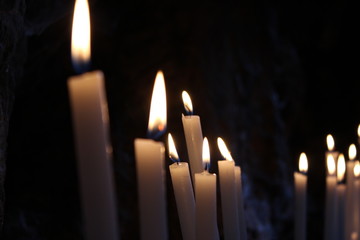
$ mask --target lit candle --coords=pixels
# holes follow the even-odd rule
[[[224,240],[231,239],[238,240],[240,237],[239,224],[238,207],[236,193],[235,171],[234,167],[235,167],[234,161],[224,141],[220,138],[218,138],[217,143],[220,151],[225,160],[219,161],[218,162],[219,176],[221,199],[222,212],[224,235]]]
[[[350,239],[351,235],[354,230],[353,222],[354,220],[354,185],[355,179],[354,174],[354,170],[356,154],[356,149],[355,144],[351,144],[348,151],[349,157],[349,161],[347,161],[346,168],[347,175],[346,176],[346,183],[345,214],[345,239]]]
[[[118,240],[117,217],[116,203],[114,189],[113,175],[111,153],[111,145],[109,140],[108,113],[103,73],[100,71],[96,71],[70,77],[68,81],[68,87],[71,106],[74,130],[78,168],[85,236],[86,240]],[[89,9],[87,0],[77,0],[75,4],[72,34],[72,57],[75,68],[81,72],[85,71],[90,59],[90,24]]]
[[[294,172],[295,195],[295,240],[306,240],[306,207],[307,185],[307,178],[306,174],[308,169],[308,162],[305,153],[301,153],[299,160],[299,172]]]
[[[134,141],[138,186],[139,207],[140,217],[140,234],[142,240],[151,239],[163,240],[167,239],[166,197],[165,190],[165,176],[164,159],[165,149],[163,143],[155,141],[151,139],[139,139],[139,138]],[[156,76],[151,103],[148,130],[149,136],[153,138],[159,137],[166,130],[166,100],[165,85],[163,73],[159,71]]]
[[[176,202],[179,217],[183,239],[186,240],[195,240],[195,203],[193,190],[189,170],[188,163],[184,162],[180,162],[172,136],[169,134],[168,136],[169,154],[170,159],[174,161],[175,163],[169,166],[172,181]]]
[[[325,159],[327,159],[327,156],[331,154],[336,162],[337,160],[337,156],[338,158],[339,152],[337,151],[335,151],[335,143],[334,139],[331,134],[328,134],[326,138],[327,145],[328,151],[326,151],[325,155]]]
[[[354,171],[354,194],[353,209],[354,215],[353,226],[354,228],[352,232],[352,236],[357,236],[357,238],[356,238],[357,240],[360,235],[360,231],[359,233],[360,227],[359,215],[360,211],[359,207],[360,195],[360,165],[359,161],[357,161],[355,162]]]
[[[339,154],[337,166],[337,178],[338,184],[336,188],[337,201],[336,206],[336,218],[337,224],[336,222],[337,229],[336,227],[337,232],[336,237],[337,240],[344,240],[345,238],[344,224],[345,220],[344,216],[345,208],[345,196],[346,186],[343,182],[344,180],[346,167],[345,163],[345,159],[343,154]]]
[[[196,210],[196,240],[218,240],[219,236],[217,222],[216,194],[216,174],[212,174],[208,172],[210,161],[210,155],[209,146],[207,138],[204,138],[203,145],[203,159],[205,170],[201,173],[195,173],[195,188]]]
[[[182,120],[185,136],[190,165],[191,175],[194,180],[194,173],[200,173],[203,171],[202,160],[202,148],[203,138],[200,120],[200,117],[196,115],[193,115],[193,108],[191,99],[189,95],[186,91],[182,91],[182,97],[185,109],[188,115],[182,115]]]
[[[335,160],[332,154],[328,154],[327,157],[327,167],[328,173],[326,177],[326,195],[325,216],[325,240],[335,239],[335,233],[336,223],[335,219],[336,219],[335,215],[336,197],[336,185],[337,181],[335,173],[336,173],[336,167]]]

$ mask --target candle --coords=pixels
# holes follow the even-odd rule
[[[350,239],[351,235],[354,230],[353,222],[354,220],[354,185],[355,179],[354,174],[354,170],[356,154],[356,148],[354,144],[350,144],[348,152],[349,156],[349,160],[346,165],[346,171],[347,173],[346,178],[346,182],[345,213],[345,239]]]
[[[307,186],[307,178],[306,174],[308,169],[308,163],[307,158],[305,153],[301,153],[299,160],[299,172],[294,172],[295,195],[295,240],[306,240],[306,202],[307,190],[306,192]]]
[[[336,222],[337,229],[336,227],[337,232],[335,236],[337,240],[344,240],[345,238],[344,224],[345,220],[344,216],[345,212],[345,196],[346,186],[343,182],[346,168],[344,155],[340,154],[338,158],[337,169],[337,178],[338,184],[336,187],[336,196],[337,194],[336,202],[337,200],[336,207],[336,218],[337,224]]]
[[[219,149],[222,155],[226,160],[218,161],[219,176],[221,199],[222,212],[224,235],[224,240],[233,239],[240,239],[239,222],[238,209],[236,193],[234,162],[231,155],[226,146],[225,142],[220,138],[218,138],[217,141]]]
[[[339,154],[339,152],[334,150],[335,148],[335,143],[334,139],[331,134],[328,134],[326,138],[327,145],[328,151],[326,151],[325,155],[325,159],[327,159],[327,156],[331,154],[336,162],[337,159]]]
[[[188,115],[186,116],[182,115],[182,120],[185,136],[190,165],[191,175],[194,180],[194,173],[199,173],[203,171],[202,162],[202,144],[203,138],[200,120],[200,116],[193,115],[193,108],[191,99],[189,95],[186,91],[182,91],[182,97],[185,109]]]
[[[85,239],[90,240],[118,240],[117,217],[117,213],[114,189],[113,174],[111,158],[111,147],[109,139],[108,118],[108,113],[103,73],[100,70],[70,77],[68,81],[68,87],[71,106],[74,130],[81,197]],[[90,59],[90,21],[88,4],[86,0],[77,0],[75,4],[72,39],[72,58],[76,69],[83,71]]]
[[[140,223],[140,234],[142,240],[151,239],[163,240],[167,239],[166,199],[165,190],[165,178],[164,159],[165,149],[163,143],[155,141],[151,139],[139,139],[139,138],[134,141],[135,147],[135,152],[138,188]],[[166,125],[166,98],[164,77],[161,71],[159,71],[156,76],[151,103],[148,130],[149,136],[154,138],[159,136],[165,131]]]
[[[203,145],[203,161],[205,165],[205,170],[201,173],[195,173],[195,188],[196,210],[196,240],[218,240],[219,236],[217,223],[216,194],[216,174],[212,174],[208,172],[210,161],[210,155],[208,142],[207,138],[204,138]]]
[[[170,159],[174,161],[175,163],[169,166],[172,181],[176,202],[179,217],[181,228],[182,235],[184,240],[195,240],[195,203],[193,190],[189,170],[188,163],[184,162],[180,162],[172,136],[169,134],[168,136],[169,154]]]
[[[238,210],[239,224],[240,234],[240,238],[241,240],[245,240],[247,239],[246,224],[245,219],[244,204],[242,190],[241,170],[242,169],[238,166],[235,166],[235,176],[236,186],[237,196]]]
[[[353,204],[354,202],[353,209],[354,214],[353,227],[352,236],[357,236],[356,238],[357,240],[360,235],[360,231],[359,233],[360,227],[359,215],[360,211],[359,205],[360,197],[360,165],[359,161],[357,161],[355,162],[354,171],[354,178],[355,176],[354,183],[354,199]]]
[[[335,215],[335,211],[334,211],[336,204],[336,184],[337,180],[335,175],[336,171],[335,159],[334,158],[332,154],[328,154],[330,155],[327,155],[327,165],[328,173],[326,179],[326,195],[325,216],[325,240],[334,239],[335,239],[335,230],[336,226]]]

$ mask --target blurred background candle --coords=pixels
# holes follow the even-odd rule
[[[338,183],[336,187],[336,219],[337,223],[336,224],[337,228],[336,239],[340,240],[344,240],[345,238],[345,220],[344,216],[345,214],[345,197],[346,185],[344,184],[345,170],[346,170],[345,159],[343,154],[339,154],[337,165],[337,179]]]
[[[325,240],[335,240],[336,235],[335,234],[335,228],[338,227],[334,224],[336,223],[335,218],[336,195],[336,187],[337,179],[335,173],[336,175],[336,165],[335,160],[332,154],[328,154],[327,157],[327,166],[326,187],[326,191],[325,214]]]
[[[191,181],[188,163],[180,161],[173,139],[170,133],[168,135],[168,144],[169,156],[171,160],[176,162],[169,166],[177,207],[181,228],[182,236],[184,240],[195,240],[195,203],[193,189]]]
[[[195,189],[196,211],[196,240],[219,240],[219,235],[217,223],[216,191],[216,174],[212,174],[208,172],[210,164],[210,153],[209,146],[207,138],[204,138],[203,143],[203,152],[202,156],[205,170],[203,172],[195,174]]]
[[[193,107],[191,99],[189,95],[186,91],[182,91],[182,97],[183,101],[185,110],[187,115],[182,115],[182,121],[185,135],[188,154],[192,179],[194,179],[194,173],[200,173],[203,171],[202,156],[202,148],[203,138],[200,120],[200,117],[196,115],[193,115]]]
[[[359,219],[360,209],[359,205],[360,203],[360,165],[359,161],[357,161],[355,162],[354,171],[354,206],[353,204],[354,211],[353,209],[354,214],[354,218],[353,223],[354,228],[352,234],[352,236],[356,236],[356,239],[359,239],[360,235],[360,223]]]
[[[351,144],[349,147],[348,153],[349,157],[349,160],[346,165],[346,173],[347,171],[346,180],[346,188],[345,209],[345,239],[350,239],[351,235],[354,230],[353,221],[354,223],[354,185],[355,179],[354,174],[354,170],[356,154],[356,149],[355,144]]]
[[[336,163],[337,159],[337,156],[338,158],[339,152],[337,151],[335,151],[335,142],[333,136],[330,134],[328,134],[326,138],[326,140],[328,151],[326,151],[325,156],[325,160],[327,160],[327,156],[331,154],[333,157]]]
[[[221,198],[222,214],[224,234],[224,239],[240,239],[239,224],[238,207],[236,193],[235,170],[235,166],[234,161],[225,143],[222,138],[218,138],[217,141],[218,147],[221,153],[225,160],[218,161],[219,177]]]
[[[110,143],[107,104],[103,73],[100,71],[94,71],[85,73],[81,75],[69,77],[68,83],[68,87],[71,106],[74,130],[81,195],[82,207],[85,235],[85,239],[90,240],[118,240],[117,217],[117,212],[114,188],[112,162],[112,148]],[[87,70],[90,60],[90,19],[89,8],[87,0],[77,0],[75,4],[72,34],[72,46],[71,50],[74,67],[78,72],[82,73]]]
[[[142,240],[151,239],[163,240],[168,239],[167,230],[166,203],[165,175],[164,160],[165,149],[163,143],[155,141],[151,139],[139,139],[139,138],[134,141],[135,147],[135,152],[138,187],[139,208],[140,218],[140,234]],[[158,137],[165,132],[166,126],[166,98],[165,85],[163,73],[159,71],[156,76],[151,103],[148,130],[148,134],[150,138],[154,138]]]
[[[305,153],[301,153],[299,160],[299,172],[294,172],[295,194],[295,230],[294,232],[295,236],[294,240],[306,240],[306,213],[307,179],[306,175],[308,170],[308,163],[307,158]]]

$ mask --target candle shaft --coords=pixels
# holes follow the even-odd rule
[[[307,184],[307,176],[301,173],[297,172],[294,173],[295,193],[295,240],[305,240],[306,238],[306,200],[307,192],[306,194]]]
[[[345,229],[344,231],[345,226],[344,222],[345,218],[345,199],[346,185],[344,184],[338,184],[336,188],[337,196],[336,201],[337,199],[336,208],[336,218],[337,224],[336,222],[337,230],[337,235],[336,233],[337,238],[335,239],[340,240],[344,240],[345,238]]]
[[[336,223],[335,209],[336,207],[336,182],[337,184],[336,176],[335,176],[330,175],[326,177],[326,193],[325,224],[325,240],[336,240],[336,234],[335,229],[337,228]]]
[[[353,222],[354,216],[354,181],[355,183],[354,171],[355,161],[348,161],[346,164],[346,186],[345,207],[345,239],[351,239],[351,235],[354,230]]]
[[[242,189],[241,172],[241,170],[239,166],[235,166],[235,174],[236,188],[237,194],[238,212],[239,222],[240,236],[240,240],[245,240],[247,239],[246,224],[245,218],[244,205]]]

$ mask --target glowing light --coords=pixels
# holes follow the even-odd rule
[[[169,132],[168,137],[168,143],[169,153],[169,157],[172,161],[177,162],[179,161],[179,157],[176,149],[174,141],[171,134]]]
[[[305,173],[308,171],[308,161],[305,153],[301,153],[299,159],[299,171]]]
[[[353,171],[354,171],[354,175],[355,177],[359,177],[360,175],[360,165],[359,161],[356,161]]]
[[[230,152],[227,147],[225,143],[222,138],[218,137],[217,140],[218,147],[222,156],[227,160],[232,161],[233,161],[233,159]]]
[[[191,99],[189,95],[186,91],[183,91],[182,94],[182,98],[184,106],[185,109],[187,113],[191,115],[193,112],[193,107]]]
[[[360,136],[360,124],[359,124],[357,130],[357,134],[359,138]]]
[[[327,157],[327,167],[329,175],[333,175],[335,174],[336,168],[335,160],[332,154],[328,154]]]
[[[326,138],[327,146],[329,151],[333,151],[335,146],[334,138],[333,138],[331,134],[328,134]]]
[[[355,144],[351,144],[349,147],[348,153],[349,157],[350,160],[354,160],[356,157],[357,153]]]
[[[210,153],[208,139],[205,137],[203,141],[203,145],[202,154],[203,163],[205,170],[208,170],[210,162]]]
[[[166,122],[167,118],[166,109],[166,93],[164,77],[162,71],[158,71],[155,81],[152,96],[149,119],[148,130],[150,134],[150,135],[154,135],[156,136],[159,134],[163,133],[166,129]]]
[[[76,0],[74,9],[73,24],[72,28],[71,53],[74,65],[80,65],[87,64],[90,60],[91,53],[90,26],[90,18],[88,0]]]
[[[339,182],[343,180],[344,178],[346,169],[345,158],[343,154],[339,154],[337,165],[337,179]]]

